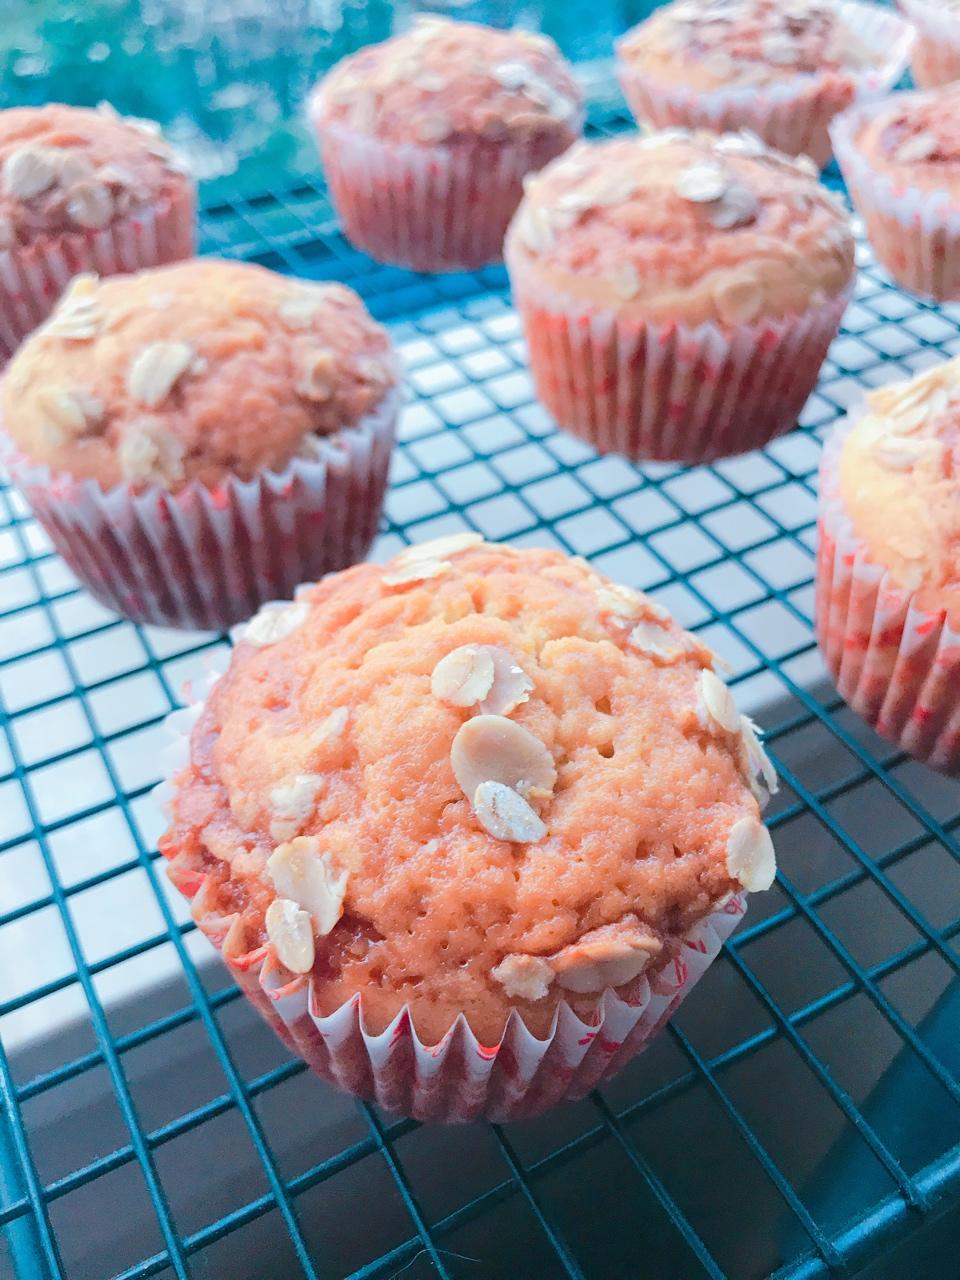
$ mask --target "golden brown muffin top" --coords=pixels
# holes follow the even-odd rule
[[[567,135],[572,142],[582,123],[582,96],[569,67],[549,37],[519,30],[504,31],[480,25],[431,16],[421,18],[409,32],[365,48],[341,61],[320,83],[311,107],[318,120],[349,125],[353,129],[395,142],[454,145],[458,139],[481,138],[493,141],[530,135]]]
[[[380,1031],[408,1000],[420,1035],[433,1044],[461,1010],[484,1042],[495,1043],[514,1007],[537,1034],[545,1033],[562,998],[588,1018],[608,985],[626,994],[676,956],[683,934],[737,890],[768,888],[774,873],[773,849],[757,805],[776,784],[768,759],[711,665],[712,655],[653,601],[556,552],[491,546],[469,533],[411,549],[386,565],[361,565],[302,591],[293,605],[268,607],[249,624],[192,732],[190,762],[175,780],[172,827],[161,843],[179,883],[211,881],[200,899],[234,929],[233,950],[267,945],[292,972],[312,975],[316,1008],[325,1013],[362,991],[367,1027]]]
[[[37,235],[103,230],[118,219],[151,207],[192,184],[176,151],[161,137],[159,127],[151,121],[120,117],[108,104],[94,110],[51,104],[39,108],[27,107],[0,110],[0,250],[29,242]]]
[[[840,458],[839,483],[843,504],[857,535],[866,544],[871,560],[888,568],[897,584],[918,592],[919,606],[933,610],[946,608],[954,619],[960,618],[960,501],[957,478],[960,473],[960,357],[932,367],[913,379],[880,388],[867,395],[867,412],[856,421],[844,441]]]
[[[857,34],[850,7],[828,0],[677,0],[660,8],[618,41],[617,53],[626,65],[665,81],[685,84],[705,90],[730,86],[766,86],[798,74],[859,72],[883,64],[887,51],[870,48]]]
[[[342,285],[299,281],[251,264],[204,258],[120,277],[77,277],[49,320],[27,339],[7,368],[2,390],[4,426],[20,452],[60,473],[97,480],[105,490],[117,484],[158,485],[175,492],[194,479],[214,488],[226,474],[248,479],[265,470],[280,470],[295,456],[311,457],[314,440],[352,425],[380,405],[397,380],[387,333],[369,315],[357,295]]]
[[[867,107],[865,120],[853,133],[853,142],[876,172],[887,174],[898,188],[909,185],[925,189],[952,190],[960,181],[960,83],[928,92],[893,95],[881,105]]]
[[[818,181],[812,163],[771,150],[751,134],[713,134],[672,129],[649,135],[578,144],[526,182],[526,194],[508,233],[505,254],[510,270],[529,270],[544,289],[556,288],[561,295],[660,322],[737,324],[798,313],[845,290],[853,275],[854,240],[846,212]]]

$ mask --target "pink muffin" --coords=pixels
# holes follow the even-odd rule
[[[896,94],[880,102],[853,109],[836,120],[832,128],[837,156],[853,201],[864,220],[867,234],[879,261],[905,290],[939,301],[960,300],[960,93],[960,84],[920,94]]]
[[[566,150],[581,132],[583,115],[581,93],[556,47],[547,37],[522,31],[507,31],[431,17],[421,19],[409,32],[345,58],[323,80],[310,98],[309,116],[318,138],[327,179],[348,239],[376,259],[428,272],[466,269],[501,260],[505,230],[521,197],[523,178]]]
[[[754,449],[794,426],[846,307],[854,272],[854,242],[846,213],[818,182],[811,164],[770,151],[754,137],[670,130],[644,138],[624,137],[598,144],[581,144],[530,181],[507,239],[506,258],[516,304],[523,322],[537,394],[558,423],[603,451],[616,451],[632,458],[697,462]]]
[[[78,276],[48,321],[27,339],[10,363],[2,387],[5,460],[14,480],[74,573],[100,601],[137,622],[220,630],[247,617],[271,597],[290,595],[298,583],[362,559],[378,527],[398,405],[397,376],[388,338],[350,289],[289,279],[250,264],[203,259],[102,281]]]
[[[919,88],[933,88],[960,79],[960,0],[900,0],[900,7],[915,26],[917,33],[910,60],[911,71],[915,82]]]
[[[865,409],[840,425],[825,446],[821,469],[819,537],[816,578],[817,633],[821,651],[842,696],[876,731],[935,768],[953,774],[960,772],[960,492],[960,359],[952,359],[907,382],[890,385],[868,394]]]
[[[807,154],[822,168],[832,155],[827,127],[833,116],[864,95],[885,91],[897,81],[905,66],[912,36],[910,24],[876,5],[832,0],[673,0],[618,41],[618,73],[627,100],[637,118],[658,127],[677,125],[722,131],[749,129],[778,150],[792,155]]]
[[[159,127],[148,121],[121,118],[106,103],[96,111],[53,104],[38,108],[13,108],[0,112],[0,360],[10,357],[23,337],[45,319],[72,276],[85,271],[107,276],[190,257],[195,246],[195,186],[173,149],[160,136]]]
[[[332,1084],[423,1120],[517,1119],[586,1093],[642,1049],[706,970],[744,911],[744,894],[769,889],[775,874],[774,848],[759,815],[777,780],[752,726],[712,668],[712,655],[651,600],[556,552],[486,545],[463,533],[410,548],[387,565],[362,565],[298,592],[296,602],[264,611],[239,633],[228,670],[192,709],[175,713],[176,772],[164,791],[172,823],[160,843],[173,883],[190,898],[197,926],[217,947],[242,989],[290,1047]]]

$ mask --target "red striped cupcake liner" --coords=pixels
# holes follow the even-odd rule
[[[196,246],[196,194],[192,183],[186,183],[170,199],[117,220],[102,230],[64,233],[54,237],[40,237],[23,247],[0,251],[0,365],[8,361],[23,339],[49,316],[72,277],[85,272],[104,276],[132,272],[192,257]]]
[[[221,631],[251,616],[265,601],[292,596],[296,585],[363,560],[377,532],[387,481],[401,392],[392,391],[375,412],[331,436],[316,437],[317,457],[294,459],[279,472],[267,471],[246,482],[227,476],[215,490],[194,481],[174,494],[154,484],[139,491],[123,484],[104,492],[96,481],[54,473],[16,451],[7,439],[2,457],[11,478],[79,581],[103,604],[137,623]]]
[[[889,174],[877,171],[857,145],[857,136],[863,126],[879,113],[886,111],[894,100],[907,104],[931,97],[927,95],[901,95],[851,109],[836,120],[831,128],[836,154],[854,206],[861,215],[876,258],[900,286],[917,295],[940,301],[960,299],[960,209],[950,188],[926,189],[904,185]]]
[[[819,371],[849,300],[850,290],[796,315],[725,329],[706,323],[692,329],[679,324],[658,325],[576,302],[544,286],[525,264],[510,263],[514,299],[525,330],[530,367],[538,397],[559,425],[592,444],[600,453],[615,452],[633,459],[699,463],[756,449],[793,427],[816,383]]]
[[[920,608],[916,592],[897,584],[884,566],[871,561],[866,545],[858,538],[844,506],[839,487],[839,468],[843,441],[854,423],[851,419],[837,427],[825,445],[820,469],[820,505],[816,567],[816,629],[819,648],[841,696],[876,732],[935,769],[955,775],[960,769],[960,634],[944,611]]]
[[[317,137],[332,198],[348,240],[376,260],[426,272],[473,269],[502,260],[505,232],[522,196],[524,176],[543,167],[565,149],[546,136],[510,141],[480,140],[451,147],[388,143],[321,118],[315,96],[308,113]]]

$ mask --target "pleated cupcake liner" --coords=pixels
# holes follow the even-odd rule
[[[645,322],[581,303],[543,284],[526,264],[510,263],[514,299],[525,330],[529,363],[538,396],[557,424],[584,439],[601,453],[616,452],[635,460],[659,460],[697,463],[751,451],[792,428],[812,391],[849,299],[850,290],[794,316],[723,329],[708,322],[695,327]]]
[[[854,205],[864,220],[867,236],[878,260],[900,286],[917,295],[940,301],[960,299],[960,211],[953,193],[947,188],[930,190],[904,184],[890,174],[877,170],[856,144],[857,133],[879,113],[889,109],[891,99],[850,109],[836,120],[831,129],[838,162]],[[896,96],[906,106],[923,99],[925,95],[907,94]]]
[[[73,276],[87,272],[104,276],[132,272],[192,257],[196,246],[196,194],[192,185],[186,184],[171,198],[118,219],[102,230],[68,232],[55,236],[39,236],[28,245],[0,251],[0,365],[8,361],[23,339],[49,316]]]
[[[523,194],[523,177],[543,167],[566,148],[545,137],[511,141],[459,143],[454,147],[385,142],[321,118],[315,97],[308,113],[319,143],[326,178],[346,235],[350,242],[377,260],[425,272],[473,269],[502,260],[504,235]]]
[[[584,1022],[564,1000],[559,1002],[547,1037],[534,1037],[516,1011],[510,1014],[499,1042],[484,1046],[471,1029],[467,1016],[461,1012],[438,1044],[426,1045],[416,1033],[416,1006],[407,1003],[382,1032],[372,1033],[366,1028],[362,992],[325,1015],[320,1012],[311,976],[292,975],[280,967],[260,937],[248,938],[241,916],[221,912],[215,880],[192,866],[192,856],[165,848],[171,881],[192,903],[192,915],[202,933],[220,953],[238,985],[283,1042],[317,1074],[342,1091],[376,1102],[386,1109],[426,1121],[466,1122],[484,1119],[502,1122],[535,1116],[560,1103],[580,1099],[635,1057],[666,1023],[713,962],[745,913],[745,896],[733,895],[692,928],[681,940],[676,953],[658,974],[638,979],[627,1001],[608,988],[592,1022]],[[168,716],[169,745],[164,754],[163,768],[171,781],[189,761],[189,736],[219,675],[215,668],[193,693],[193,704]],[[168,779],[154,791],[158,803],[167,808],[174,790]]]
[[[705,90],[664,82],[654,74],[631,67],[622,57],[618,59],[617,72],[624,95],[635,117],[659,128],[674,127],[701,128],[716,132],[750,130],[769,145],[789,155],[807,154],[822,168],[828,164],[832,154],[828,126],[832,118],[854,102],[886,92],[898,81],[907,64],[914,36],[912,25],[887,9],[851,1],[841,5],[841,12],[859,39],[884,58],[875,68],[856,71],[801,73],[785,76],[775,84],[760,86],[731,86]]]
[[[220,631],[251,616],[266,601],[290,596],[298,584],[363,560],[378,530],[401,396],[397,388],[370,415],[333,435],[315,438],[317,458],[295,458],[279,471],[267,471],[246,482],[228,475],[214,490],[195,481],[174,493],[154,484],[140,490],[123,484],[104,491],[96,481],[59,474],[19,453],[8,439],[0,440],[0,457],[57,550],[86,589],[103,604],[137,623]]]
[[[911,70],[916,84],[922,88],[933,88],[960,79],[960,11],[945,4],[940,0],[900,0],[900,7],[906,16],[916,26],[917,36],[910,59]]]
[[[899,585],[887,569],[871,560],[867,548],[855,531],[840,494],[839,471],[843,442],[856,421],[854,417],[838,426],[825,444],[821,463],[816,580],[816,632],[820,650],[841,696],[876,732],[935,769],[955,775],[960,769],[960,632],[952,626],[944,610],[923,609],[917,602],[917,592]]]

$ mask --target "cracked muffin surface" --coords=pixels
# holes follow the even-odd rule
[[[854,271],[854,240],[847,213],[820,183],[809,162],[783,155],[748,133],[713,134],[674,128],[652,133],[577,144],[527,182],[526,193],[508,233],[505,256],[513,278],[526,276],[568,306],[598,306],[640,321],[728,327],[796,315],[836,297],[849,287]]]
[[[583,110],[582,95],[571,69],[550,37],[517,29],[507,31],[430,15],[420,17],[411,30],[347,56],[323,78],[313,96],[312,109],[318,118],[396,143],[451,146],[482,138],[494,144],[508,138],[541,137],[553,139],[559,152],[580,133]]]
[[[590,1021],[608,986],[626,998],[670,962],[686,932],[737,890],[768,888],[774,873],[772,844],[759,819],[760,804],[777,785],[768,758],[713,667],[713,655],[652,600],[557,552],[490,546],[470,534],[412,548],[387,565],[360,565],[299,592],[295,603],[263,609],[240,636],[229,669],[215,684],[192,731],[189,762],[174,780],[171,827],[161,843],[175,881],[233,932],[234,952],[265,947],[294,974],[311,976],[315,1011],[327,1014],[360,992],[367,1029],[380,1032],[407,1003],[422,1040],[438,1042],[461,1011],[483,1043],[496,1043],[512,1008],[538,1036],[548,1032],[561,999]]]
[[[77,276],[48,320],[25,341],[5,371],[2,398],[5,429],[23,455],[70,476],[95,479],[105,490],[119,484],[156,485],[175,493],[194,480],[213,488],[230,475],[246,481],[267,470],[280,470],[295,457],[315,457],[317,440],[354,425],[379,407],[395,387],[398,375],[386,330],[372,319],[357,294],[343,285],[288,277],[251,263],[203,258],[118,277]]]
[[[0,251],[29,244],[38,237],[72,233],[95,233],[121,219],[184,196],[193,186],[182,159],[162,137],[159,126],[148,120],[120,116],[105,103],[95,111],[53,103],[38,107],[15,107],[0,111]]]

